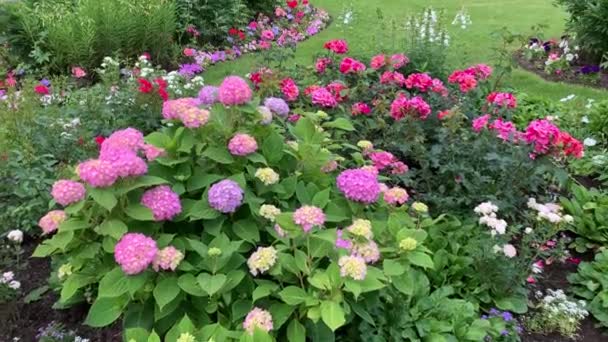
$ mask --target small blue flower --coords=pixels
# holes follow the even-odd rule
[[[502,313],[502,316],[503,320],[508,322],[509,321],[513,320],[513,317],[511,313],[507,311],[506,311]]]
[[[45,78],[41,80],[40,83],[45,86],[47,86],[47,87],[51,85],[51,82],[47,79]]]
[[[500,334],[503,336],[505,336],[509,335],[509,332],[506,330],[502,330]]]

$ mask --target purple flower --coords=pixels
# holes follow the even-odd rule
[[[489,311],[491,317],[492,316],[496,316],[500,314],[500,311],[494,308],[493,308]]]
[[[278,115],[282,117],[284,117],[288,115],[290,110],[289,105],[283,99],[274,97],[270,97],[265,99],[264,104],[266,107],[270,109],[273,113]]]
[[[597,73],[601,70],[600,69],[599,65],[586,65],[582,67],[581,67],[579,71],[581,73],[587,75],[585,74]]]
[[[509,332],[506,330],[502,330],[500,334],[503,336],[505,336],[509,335]]]
[[[223,213],[233,213],[242,203],[244,191],[236,182],[226,179],[212,185],[209,190],[208,195],[208,200],[211,207]]]
[[[274,26],[273,25],[272,30],[275,36],[277,36],[278,35],[280,31],[278,26]]]
[[[288,14],[287,17],[288,20],[293,20],[294,16],[292,14]]]
[[[502,313],[502,316],[503,320],[508,322],[509,321],[513,320],[513,317],[511,313],[507,311],[506,311]]]
[[[347,240],[342,238],[343,234],[343,231],[340,229],[336,231],[336,235],[337,235],[335,246],[338,248],[349,249],[352,247],[352,242],[349,240]]]
[[[226,38],[228,42],[232,44],[234,41],[235,40],[231,37],[228,37]]]
[[[488,318],[488,316],[486,315],[482,315],[481,318],[483,320],[487,320]]]
[[[48,87],[52,84],[51,83],[48,79],[45,78],[41,80],[40,83],[41,84],[47,87]]]
[[[199,73],[202,71],[202,67],[199,65],[195,63],[190,63],[188,64],[182,64],[180,65],[179,74],[183,76],[190,77],[194,76],[194,75]]]

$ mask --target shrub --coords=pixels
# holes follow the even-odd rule
[[[105,56],[110,56],[118,51],[122,56],[133,58],[144,52],[148,52],[156,62],[167,65],[172,61],[171,49],[166,48],[171,46],[176,27],[174,2],[162,1],[132,1],[114,0],[92,1],[87,0],[74,3],[67,1],[20,2],[11,10],[14,17],[13,25],[8,31],[9,40],[19,54],[37,67],[44,67],[55,73],[68,72],[74,65],[90,69],[100,64]]]
[[[577,39],[588,53],[595,57],[598,62],[601,59],[602,55],[608,51],[608,37],[606,29],[608,26],[608,1],[602,0],[596,1],[560,0],[556,0],[556,3],[563,6],[570,16],[568,20],[568,28],[577,35]]]
[[[365,294],[387,286],[390,276],[432,267],[432,261],[423,243],[426,233],[415,226],[404,208],[385,204],[376,191],[371,205],[365,207],[357,195],[357,178],[345,180],[337,189],[334,185],[335,174],[322,172],[321,168],[336,156],[327,150],[329,135],[321,130],[335,126],[336,122],[316,123],[314,118],[305,117],[286,129],[294,140],[288,145],[285,140],[286,131],[279,124],[259,125],[260,116],[254,103],[229,107],[217,104],[210,108],[185,107],[173,117],[172,107],[186,102],[165,102],[163,116],[174,124],[145,138],[134,129],[117,131],[101,145],[100,159],[81,163],[76,169],[81,181],[86,182],[87,199],[50,213],[40,223],[46,233],[57,232],[37,248],[34,257],[53,255],[58,265],[69,266],[70,274],[62,277],[60,306],[83,300],[84,292],[93,293],[93,303],[86,321],[91,326],[106,326],[125,314],[126,337],[138,339],[151,333],[150,327],[170,340],[186,332],[207,339],[213,336],[265,336],[268,331],[277,336],[301,337],[309,331],[337,330],[359,310],[351,308]],[[220,88],[220,100],[241,104],[251,99],[248,85],[229,77]],[[141,149],[157,149],[154,156],[148,155],[147,175],[139,176],[147,168],[133,167],[144,161],[135,153]],[[369,185],[379,186],[374,172],[360,169]],[[379,257],[379,248],[383,248],[384,264],[374,265]],[[134,318],[142,314],[146,317],[144,323]],[[401,247],[403,240],[408,240],[407,250]],[[337,227],[347,227],[338,236]]]
[[[608,240],[608,195],[601,191],[596,189],[587,190],[584,186],[576,186],[571,189],[572,198],[562,198],[561,202],[567,212],[574,217],[574,221],[570,228],[570,230],[577,234],[574,244],[578,252],[585,252],[588,248],[605,244]]]
[[[588,304],[587,309],[600,323],[604,327],[608,327],[608,303],[606,299],[608,289],[606,285],[607,284],[608,260],[608,251],[602,251],[595,256],[595,260],[591,262],[583,262],[579,264],[577,273],[568,276],[568,280],[573,287],[574,294],[586,300]]]

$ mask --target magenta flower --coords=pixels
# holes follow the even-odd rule
[[[142,195],[141,202],[142,205],[148,208],[152,211],[155,221],[171,220],[182,211],[179,195],[172,191],[170,187],[166,185],[161,185],[148,190]]]
[[[228,144],[228,149],[232,155],[241,156],[245,156],[255,152],[258,147],[256,140],[252,136],[243,133],[239,133],[235,135],[231,139]]]
[[[376,201],[380,192],[380,185],[377,179],[377,175],[365,169],[350,169],[342,172],[337,178],[337,185],[340,191],[344,194],[347,199],[368,204],[373,203]]]
[[[229,76],[224,79],[218,90],[219,100],[221,103],[227,106],[244,104],[250,101],[252,97],[252,91],[248,83],[243,79],[237,76]]]
[[[43,235],[51,233],[57,230],[60,224],[66,220],[66,213],[62,210],[54,210],[49,212],[39,220],[38,225],[43,231]]]
[[[108,187],[114,184],[119,175],[117,173],[112,163],[104,160],[97,159],[95,160],[91,160],[81,163],[77,166],[76,171],[81,180],[93,187],[99,188]]]
[[[121,238],[115,246],[114,253],[115,260],[126,274],[131,275],[137,274],[142,272],[152,263],[156,256],[158,249],[155,241],[141,233],[127,233]]]
[[[325,215],[321,209],[317,207],[313,206],[305,205],[296,210],[293,215],[293,219],[295,223],[301,226],[305,233],[309,232],[314,226],[322,226],[325,222]]]
[[[51,194],[54,200],[58,203],[63,206],[67,206],[73,203],[79,202],[85,198],[86,190],[84,186],[81,183],[69,180],[60,180],[53,183]]]

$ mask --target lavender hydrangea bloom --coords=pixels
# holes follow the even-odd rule
[[[192,77],[202,71],[202,67],[199,65],[195,63],[191,63],[187,64],[181,64],[180,67],[179,71],[178,71],[180,75],[188,77]]]
[[[208,195],[208,200],[211,207],[223,213],[233,213],[242,203],[244,191],[236,182],[226,179],[214,184],[209,190]]]
[[[265,98],[264,105],[268,108],[274,113],[282,117],[284,117],[288,115],[290,110],[288,105],[287,102],[280,98],[273,97]]]
[[[219,88],[215,86],[206,86],[202,87],[198,94],[198,98],[201,104],[206,106],[210,106],[216,103],[218,98],[218,92]]]

